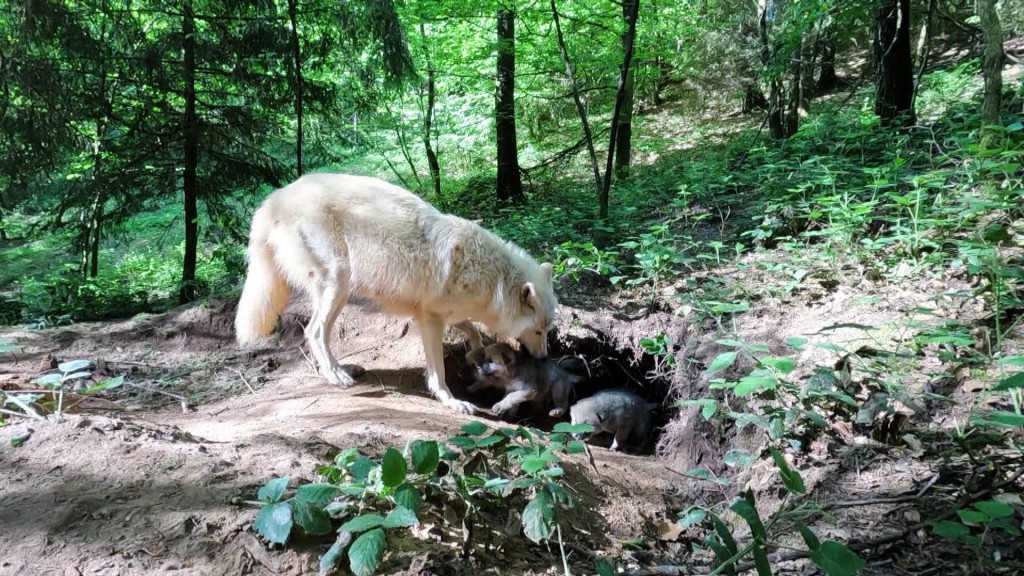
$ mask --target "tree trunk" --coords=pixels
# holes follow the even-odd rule
[[[885,0],[878,11],[874,43],[874,50],[877,73],[877,82],[875,104],[875,111],[884,126],[898,125],[903,126],[913,125],[916,121],[913,105],[913,70],[911,54],[910,23],[910,0]]]
[[[626,72],[626,80],[621,115],[618,122],[615,164],[615,177],[619,179],[628,176],[631,160],[631,149],[632,123],[634,99],[635,72],[631,69]],[[626,31],[621,38],[624,52],[628,49],[627,45],[633,42],[631,36],[634,32],[630,32],[630,19],[632,11],[632,4],[640,0],[625,0],[622,4],[623,16],[626,26]]]
[[[496,113],[497,175],[497,196],[500,201],[523,200],[522,183],[518,158],[515,113],[514,91],[515,69],[514,11],[506,8],[499,8],[497,15],[497,90]]]
[[[183,186],[185,221],[185,246],[179,302],[183,304],[193,301],[196,296],[196,266],[198,242],[197,179],[198,155],[198,122],[196,108],[195,54],[196,50],[195,31],[192,0],[184,0],[183,19],[184,84],[185,106],[183,128],[184,162]]]
[[[625,96],[634,49],[634,45],[640,0],[632,0],[632,8],[627,17],[627,31],[624,39],[625,49],[623,64],[621,68],[615,103],[610,128],[610,137],[606,168],[599,201],[599,217],[603,219],[608,218],[609,202],[609,196],[611,184],[613,158],[615,152],[620,115],[625,101]]]
[[[814,79],[814,74],[819,54],[818,32],[814,31],[807,31],[801,41],[801,50],[799,62],[795,64],[799,67],[799,106],[806,112],[810,112],[810,102],[816,94],[816,87]]]
[[[977,0],[977,8],[980,19],[980,23],[984,33],[985,42],[982,60],[982,69],[984,77],[984,99],[982,109],[983,122],[987,125],[998,125],[1000,120],[1001,93],[1002,89],[1002,71],[1004,60],[1002,31],[998,14],[995,5],[997,0]]]
[[[746,114],[750,113],[756,110],[767,110],[767,100],[760,88],[755,83],[749,83],[745,89],[741,113]]]
[[[303,124],[304,100],[304,81],[302,67],[300,40],[297,28],[297,0],[288,0],[288,13],[291,29],[291,45],[294,69],[293,88],[295,93],[294,106],[297,127],[296,140],[296,158],[297,176],[303,176],[303,158],[304,136]]]
[[[556,38],[570,84],[572,94],[583,129],[585,142],[590,158],[597,191],[600,197],[603,188],[599,165],[594,145],[591,127],[587,116],[586,109],[580,97],[573,65],[569,56],[560,24],[560,20],[556,5],[554,0],[550,1],[556,32]]]
[[[432,143],[432,126],[434,115],[436,99],[436,73],[431,60],[428,54],[427,59],[427,82],[426,87],[427,101],[423,116],[423,141],[434,192],[435,199],[441,202],[441,177],[438,157]],[[420,31],[426,47],[427,41],[425,27],[421,22]]]
[[[774,0],[760,0],[759,5],[759,34],[761,42],[761,60],[766,67],[772,70],[769,81],[768,114],[769,133],[773,139],[779,140],[787,138],[796,132],[798,125],[797,107],[798,103],[799,69],[799,54],[792,55],[791,59],[795,61],[790,69],[794,85],[788,90],[784,78],[783,68],[776,63],[778,55],[773,48],[769,36],[768,16],[770,11],[776,19],[780,11]]]
[[[820,73],[817,81],[816,90],[817,94],[825,94],[832,91],[838,87],[839,81],[835,66],[835,59],[834,30],[830,23],[825,29],[819,39],[820,67]]]

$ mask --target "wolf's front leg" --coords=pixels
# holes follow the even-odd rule
[[[520,404],[527,402],[536,398],[536,390],[520,390],[508,393],[503,399],[492,407],[492,412],[499,417],[506,414],[513,416],[517,410]]]
[[[445,382],[445,369],[443,355],[443,339],[445,324],[441,316],[430,313],[423,313],[414,318],[420,331],[425,354],[427,383],[429,391],[446,406],[461,414],[473,414],[477,408],[471,403],[454,398]]]

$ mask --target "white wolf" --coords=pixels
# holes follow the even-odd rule
[[[334,358],[327,342],[347,298],[354,295],[377,302],[389,314],[413,317],[421,333],[425,355],[428,388],[443,404],[460,413],[473,413],[473,404],[455,399],[446,384],[442,340],[446,324],[452,324],[467,335],[475,348],[483,343],[471,320],[482,322],[496,333],[519,340],[535,358],[547,357],[547,335],[555,319],[557,300],[553,289],[551,264],[539,264],[522,249],[467,220],[441,212],[411,192],[375,178],[321,173],[306,175],[269,195],[253,216],[247,253],[248,271],[235,319],[236,338],[242,346],[269,336],[291,296],[292,287],[303,290],[312,298],[313,314],[304,332],[316,363],[327,381],[348,388],[354,379]]]

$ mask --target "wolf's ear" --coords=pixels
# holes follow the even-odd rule
[[[534,284],[530,282],[526,282],[521,289],[521,302],[526,305],[535,310],[539,310],[541,308],[538,293]]]
[[[545,278],[549,283],[552,282],[553,274],[553,268],[551,263],[544,262],[539,266]]]

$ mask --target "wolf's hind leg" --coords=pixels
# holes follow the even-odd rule
[[[465,335],[469,343],[469,349],[471,350],[483,347],[483,341],[480,333],[470,320],[468,319],[453,325],[454,327]]]
[[[353,375],[337,362],[330,350],[329,342],[336,321],[348,297],[348,282],[342,275],[335,273],[321,279],[317,290],[311,294],[313,303],[313,315],[306,329],[306,337],[314,358],[320,371],[329,382],[344,388],[351,386],[354,381]]]
[[[426,372],[428,389],[442,404],[458,413],[471,414],[477,409],[472,403],[454,398],[445,381],[445,369],[443,357],[443,338],[445,325],[443,319],[439,315],[423,311],[414,318],[421,333],[426,363]]]

